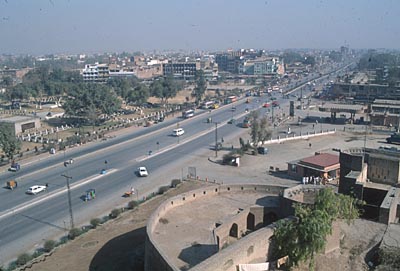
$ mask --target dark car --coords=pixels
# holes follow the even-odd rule
[[[264,147],[258,147],[257,150],[259,154],[266,155],[268,152],[268,148]]]

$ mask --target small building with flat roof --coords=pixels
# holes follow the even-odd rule
[[[334,154],[326,153],[317,153],[313,156],[308,157],[298,160],[288,162],[288,175],[300,179],[304,177],[319,177],[323,179],[335,179],[339,177],[340,173],[340,169],[339,156]]]
[[[0,125],[12,131],[13,134],[16,135],[20,134],[26,131],[31,129],[40,128],[41,125],[40,118],[36,117],[26,116],[12,116],[14,117],[0,118]]]

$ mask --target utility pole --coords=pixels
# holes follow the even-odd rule
[[[218,141],[217,143],[218,139],[218,134],[217,132],[218,124],[219,123],[215,122],[215,157],[219,156],[218,155]]]
[[[61,175],[61,176],[66,178],[67,186],[68,201],[69,207],[70,221],[71,229],[74,228],[74,223],[72,207],[71,194],[70,188],[70,184],[69,180],[73,178],[72,177],[65,174]]]
[[[72,202],[71,197],[70,182],[69,180],[73,178],[70,176],[68,176],[68,172],[67,167],[68,166],[65,162],[64,165],[66,167],[65,172],[66,173],[61,175],[61,176],[66,178],[67,187],[68,201],[69,208],[70,220],[70,225],[72,230],[74,227],[74,221],[73,217]],[[65,159],[65,146],[64,148],[64,161]]]

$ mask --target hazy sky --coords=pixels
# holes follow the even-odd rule
[[[9,53],[20,54],[123,52],[178,49],[191,50],[220,50],[244,48],[272,49],[287,48],[337,48],[345,44],[352,48],[400,48],[400,0],[267,0],[108,0],[0,0],[0,54]]]

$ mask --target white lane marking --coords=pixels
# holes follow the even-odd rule
[[[0,213],[0,220],[5,218],[11,215],[15,214],[40,203],[55,197],[67,191],[67,187],[63,187],[40,197],[32,200],[26,203],[21,204],[14,208],[11,208]],[[93,175],[76,183],[71,185],[69,189],[73,190],[79,187],[94,181],[102,177],[109,175],[118,171],[118,169],[109,169],[106,174],[99,174]]]

